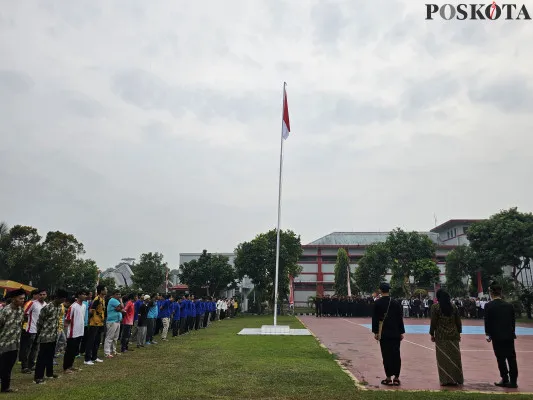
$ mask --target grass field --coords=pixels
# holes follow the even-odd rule
[[[212,327],[126,354],[98,365],[86,368],[78,358],[76,365],[82,364],[83,371],[43,385],[32,384],[32,377],[20,374],[19,365],[14,368],[12,387],[19,389],[18,394],[1,396],[7,399],[71,400],[126,399],[130,400],[217,399],[357,400],[361,399],[378,400],[475,399],[502,399],[502,395],[490,395],[448,392],[411,392],[357,391],[353,382],[339,367],[331,354],[321,347],[312,336],[237,336],[242,327],[256,327],[272,323],[271,317],[240,317],[215,323]],[[279,324],[290,324],[293,329],[301,327],[299,321],[291,317],[279,317]],[[532,397],[513,395],[512,399],[524,399]]]

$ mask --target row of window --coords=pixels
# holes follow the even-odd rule
[[[301,262],[318,262],[318,256],[301,256],[299,260]],[[321,256],[321,259],[323,263],[336,263],[337,257],[335,256]],[[350,257],[350,262],[352,263],[356,263],[363,257],[361,256],[353,256],[355,257]],[[445,262],[445,256],[437,256],[436,259],[437,262]]]

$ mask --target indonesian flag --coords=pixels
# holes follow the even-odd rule
[[[348,264],[347,269],[347,293],[348,297],[352,297],[351,288],[351,280],[350,271],[350,267]]]
[[[286,83],[284,83],[283,96],[283,108],[282,129],[282,135],[283,139],[287,139],[289,137],[290,129],[290,125],[288,107],[286,88]]]
[[[289,304],[294,304],[294,283],[293,278],[290,274],[289,276]]]
[[[478,297],[480,297],[482,296],[484,291],[483,290],[482,279],[482,275],[480,269],[477,273],[477,277]]]

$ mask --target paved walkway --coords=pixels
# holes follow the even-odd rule
[[[364,326],[372,322],[367,318],[317,318],[313,316],[305,316],[299,318],[306,326],[332,353],[336,354],[345,367],[361,382],[371,389],[398,390],[394,388],[379,386],[384,374],[379,346],[369,328]],[[496,388],[492,383],[500,380],[496,362],[491,345],[485,341],[484,336],[474,333],[480,328],[473,328],[482,325],[482,321],[468,320],[463,322],[466,330],[473,333],[463,335],[461,343],[463,368],[465,380],[462,390],[499,392],[524,392],[533,393],[533,380],[527,372],[533,370],[533,335],[519,336],[516,343],[517,356],[520,375],[518,390]],[[438,379],[434,346],[427,333],[407,334],[402,344],[402,389],[417,390],[441,390]],[[427,325],[426,333],[429,329],[429,320],[406,319],[405,325]],[[419,331],[411,327],[410,331]]]

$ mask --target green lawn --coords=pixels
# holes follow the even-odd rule
[[[351,380],[340,368],[329,353],[312,337],[238,336],[237,332],[244,327],[256,327],[272,323],[271,317],[243,317],[219,322],[207,329],[139,350],[91,367],[82,366],[83,371],[40,386],[31,383],[32,377],[20,374],[19,365],[14,368],[13,387],[20,389],[17,394],[1,396],[6,399],[73,400],[123,399],[128,400],[218,399],[357,400],[361,399],[378,400],[474,399],[502,399],[501,395],[484,395],[443,392],[436,393],[416,392],[358,391]],[[294,317],[279,317],[279,324],[290,324],[292,328],[302,327]],[[532,397],[515,395],[512,399],[524,399]],[[76,362],[81,365],[81,358]]]

